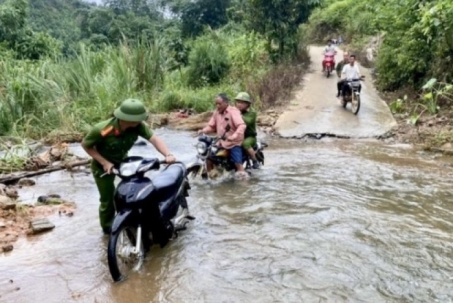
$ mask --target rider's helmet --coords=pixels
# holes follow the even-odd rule
[[[250,104],[252,103],[251,98],[249,94],[245,92],[240,92],[235,98],[235,100],[240,101],[246,102]]]
[[[148,118],[148,114],[144,105],[142,102],[136,99],[125,99],[121,104],[114,112],[114,115],[117,119],[130,122],[140,122],[144,121]]]

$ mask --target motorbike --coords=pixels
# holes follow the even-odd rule
[[[209,177],[207,171],[207,159],[210,159],[213,163],[215,168],[221,171],[236,171],[236,166],[230,159],[228,150],[221,147],[216,144],[219,140],[224,139],[225,135],[229,130],[228,126],[224,135],[219,137],[212,137],[202,134],[198,137],[198,141],[196,145],[197,153],[197,160],[193,165],[193,167],[198,167],[198,169],[193,169],[193,176],[200,174],[203,179],[208,179]],[[268,146],[265,142],[258,141],[254,148],[257,159],[261,165],[264,165],[264,149]],[[252,166],[252,161],[245,150],[243,150],[243,162],[245,170],[250,173]]]
[[[329,78],[333,71],[335,66],[335,60],[334,58],[335,54],[333,53],[326,53],[324,56],[324,62],[323,60],[324,68],[324,72],[327,78]]]
[[[341,100],[341,105],[342,105],[344,109],[350,101],[351,104],[351,109],[354,115],[357,115],[360,109],[361,103],[361,98],[359,90],[360,86],[360,81],[364,81],[364,76],[360,77],[362,78],[353,79],[346,81],[345,85],[349,88],[344,92],[343,92]]]
[[[187,225],[194,217],[190,215],[186,198],[189,196],[190,185],[187,177],[193,168],[187,167],[181,162],[170,164],[150,179],[145,174],[150,171],[159,169],[164,162],[154,158],[147,159],[136,156],[125,158],[115,169],[111,172],[120,177],[121,181],[115,189],[114,200],[116,212],[112,226],[107,249],[108,264],[112,279],[116,282],[124,280],[134,271],[140,270],[146,254],[154,243],[163,247],[172,239],[177,237],[179,231],[185,230]]]

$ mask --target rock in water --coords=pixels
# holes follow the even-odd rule
[[[52,229],[56,226],[47,219],[34,219],[34,220],[30,222],[30,226],[32,229],[33,234],[36,234],[44,232]]]
[[[23,186],[32,186],[36,184],[36,182],[34,180],[26,178],[23,178],[18,181],[18,185]]]
[[[44,196],[39,196],[38,198],[38,202],[47,205],[56,205],[63,204],[64,202],[59,195],[55,195],[51,194],[52,195]]]
[[[15,210],[16,208],[16,203],[10,198],[9,197],[0,195],[0,209],[7,210]]]
[[[2,251],[6,253],[7,252],[8,252],[12,251],[14,247],[12,246],[14,245],[6,245],[2,247]]]

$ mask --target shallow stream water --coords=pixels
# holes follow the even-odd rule
[[[20,239],[10,254],[0,255],[0,302],[111,302],[120,303],[167,302],[453,302],[453,238],[452,167],[449,159],[416,152],[404,145],[388,145],[374,141],[321,141],[311,142],[269,139],[265,166],[245,182],[228,178],[215,182],[193,181],[189,203],[196,219],[187,231],[163,249],[153,248],[141,272],[118,284],[112,283],[107,264],[106,251],[107,238],[101,234],[97,216],[98,196],[91,175],[82,172],[71,174],[60,172],[38,177],[36,186],[20,191],[22,201],[34,201],[42,194],[57,193],[78,205],[73,217],[54,215],[49,218],[57,227],[44,235]],[[193,159],[195,140],[190,133],[161,130],[160,134],[177,157],[185,161]],[[155,152],[148,146],[134,147],[133,153]]]

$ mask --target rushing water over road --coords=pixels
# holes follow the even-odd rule
[[[21,193],[24,200],[33,200],[40,195],[55,191],[78,204],[75,216],[69,218],[56,215],[50,218],[57,226],[53,231],[35,238],[20,240],[11,254],[0,256],[0,302],[113,302],[117,303],[164,302],[451,302],[453,297],[453,212],[451,179],[453,170],[446,159],[434,160],[431,156],[415,153],[408,147],[389,146],[373,141],[334,141],[314,142],[275,140],[269,141],[271,147],[266,150],[266,165],[248,181],[227,180],[211,183],[193,181],[190,200],[192,212],[197,218],[188,230],[163,249],[154,247],[142,271],[121,284],[112,284],[106,261],[106,238],[101,235],[97,214],[97,193],[90,175],[84,174],[69,175],[62,172],[40,177],[36,186]],[[194,139],[187,133],[165,131],[161,135],[169,144],[177,157],[189,160],[194,153]],[[145,149],[139,146],[134,152]]]

